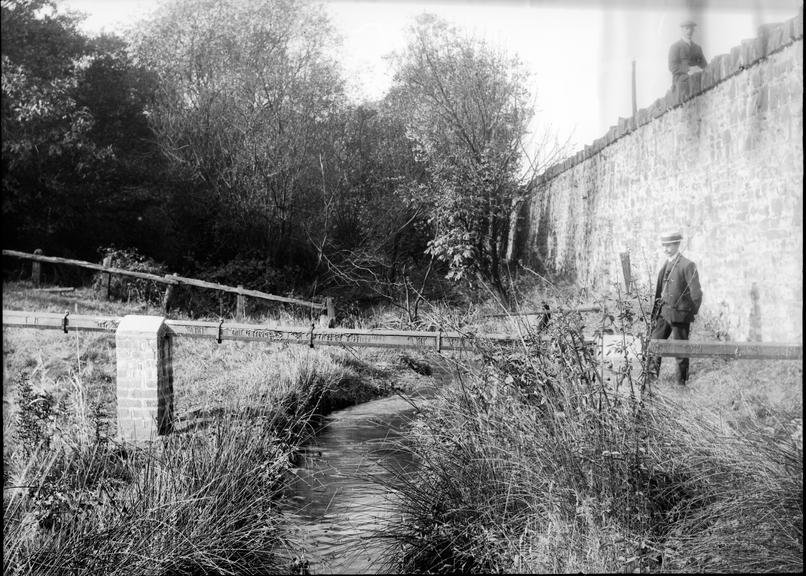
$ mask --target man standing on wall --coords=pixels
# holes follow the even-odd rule
[[[702,294],[696,265],[681,254],[679,249],[683,236],[679,231],[661,235],[661,241],[667,259],[659,274],[657,282],[652,317],[653,323],[651,339],[667,339],[670,335],[673,340],[688,340],[690,326],[699,310],[702,300]],[[677,383],[684,386],[688,380],[689,358],[677,358]],[[656,379],[660,371],[661,357],[657,356],[650,360],[650,376]]]
[[[707,64],[701,47],[692,40],[696,23],[692,20],[686,20],[681,23],[682,38],[673,44],[670,49],[668,59],[668,65],[673,77],[673,87],[684,94],[688,94],[688,78],[691,73],[702,70]]]

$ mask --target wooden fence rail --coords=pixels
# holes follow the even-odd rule
[[[356,347],[402,348],[425,348],[437,350],[469,350],[475,338],[510,346],[519,341],[519,337],[500,334],[477,334],[450,332],[352,329],[309,327],[283,327],[252,324],[181,320],[169,320],[165,319],[166,333],[172,336],[215,339],[220,341],[229,340],[298,343],[312,345],[346,345]],[[118,317],[75,315],[54,313],[3,310],[2,322],[4,326],[24,328],[80,330],[87,331],[116,331],[122,319]]]
[[[111,274],[115,274],[149,280],[170,286],[185,285],[232,293],[243,296],[297,305],[331,313],[333,309],[332,301],[315,302],[274,295],[255,290],[246,289],[241,286],[235,287],[180,276],[173,274],[163,276],[111,267],[84,261],[58,257],[40,255],[11,250],[3,250],[2,255],[35,261],[76,266]]]
[[[592,312],[599,312],[603,309],[597,305],[588,305],[569,308],[564,307],[558,308],[544,308],[543,310],[525,311],[516,311],[501,313],[493,313],[481,315],[484,318],[505,317],[516,316],[543,315],[555,313],[560,313],[577,312],[581,313]]]
[[[668,357],[687,357],[692,358],[715,357],[738,359],[772,359],[799,360],[803,358],[803,348],[801,343],[763,342],[706,342],[671,340],[651,340],[648,349],[649,354]]]
[[[227,340],[309,343],[327,345],[347,344],[352,346],[375,347],[426,348],[442,350],[466,350],[472,340],[479,339],[505,345],[517,344],[521,339],[517,336],[502,334],[480,334],[455,332],[324,328],[286,327],[241,323],[165,319],[167,333],[175,336]],[[706,342],[671,340],[649,340],[648,354],[666,357],[719,357],[731,359],[781,359],[798,360],[803,358],[803,347],[801,343],[768,342]],[[116,331],[122,317],[77,315],[60,313],[2,310],[2,326],[25,328],[82,330],[87,331]],[[593,345],[596,341],[586,340],[586,344]]]
[[[225,340],[244,340],[315,345],[343,345],[348,346],[426,348],[437,350],[471,350],[475,339],[510,345],[518,344],[520,337],[499,334],[477,334],[450,332],[423,332],[384,330],[318,329],[312,324],[310,329],[291,327],[272,327],[263,325],[172,320],[159,316],[101,317],[38,312],[2,310],[3,327],[99,331],[115,332],[116,365],[117,433],[124,440],[137,441],[169,433],[173,426],[173,337],[215,338],[219,343]],[[652,340],[649,346],[650,353],[665,356],[718,356],[737,359],[802,359],[802,344],[745,342],[729,343],[712,343],[681,341]],[[585,340],[584,345],[591,346],[597,342]]]

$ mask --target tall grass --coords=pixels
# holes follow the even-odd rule
[[[300,547],[283,536],[288,533],[277,502],[295,451],[316,428],[316,416],[384,392],[366,378],[367,366],[345,354],[327,354],[314,350],[290,348],[267,360],[266,354],[255,354],[240,373],[231,371],[213,378],[197,354],[178,359],[180,363],[200,365],[198,376],[209,373],[195,394],[187,397],[179,428],[184,431],[143,445],[120,444],[105,432],[105,421],[92,402],[84,379],[87,363],[56,382],[32,383],[31,372],[19,361],[14,383],[16,406],[8,427],[4,421],[4,574],[274,574],[296,569],[289,560]],[[235,381],[239,376],[251,376],[249,386]],[[212,415],[199,427],[193,420]]]
[[[430,405],[426,405],[406,447],[421,464],[416,474],[397,477],[390,487],[397,490],[402,517],[386,531],[393,563],[388,568],[409,572],[482,572],[743,571],[802,571],[802,446],[792,419],[781,418],[782,433],[771,436],[747,420],[738,428],[689,397],[685,403],[649,387],[644,375],[622,368],[614,382],[608,382],[594,353],[584,343],[579,316],[558,314],[539,335],[527,329],[522,348],[506,351],[479,342],[485,361],[481,368],[462,367],[455,381]],[[627,318],[623,310],[614,310],[612,316]]]

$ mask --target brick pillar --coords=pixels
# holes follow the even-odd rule
[[[173,389],[171,359],[171,342],[167,335],[163,317],[127,315],[121,320],[116,333],[117,379],[117,434],[122,440],[137,441],[148,440],[156,436],[170,433],[173,422]]]

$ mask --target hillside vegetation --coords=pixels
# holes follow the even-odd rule
[[[522,152],[533,111],[527,76],[519,60],[429,15],[413,20],[406,48],[393,56],[394,87],[376,102],[356,102],[348,98],[335,52],[339,41],[323,7],[307,1],[170,0],[122,35],[87,36],[79,30],[80,16],[60,11],[54,0],[10,0],[2,3],[3,238],[5,248],[96,261],[111,253],[117,261],[147,259],[155,270],[282,294],[350,293],[352,300],[379,301],[403,307],[414,321],[421,298],[458,298],[457,284],[489,283],[498,292],[507,291],[507,248],[512,209],[530,194],[529,183],[537,170],[560,152],[546,145],[540,151],[541,163]],[[20,265],[4,258],[5,278],[19,278]],[[74,271],[59,270],[61,283],[81,284]]]

